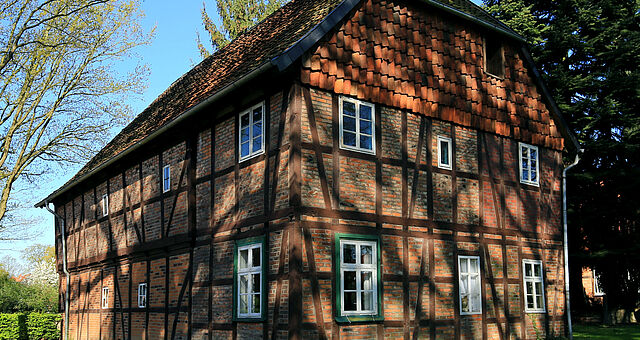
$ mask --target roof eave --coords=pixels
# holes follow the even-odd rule
[[[216,92],[199,103],[193,106],[170,122],[163,126],[146,137],[126,149],[102,164],[51,194],[33,206],[38,208],[42,208],[47,204],[68,191],[91,176],[101,171],[154,139],[168,130],[172,128],[216,101],[230,92],[242,86],[253,79],[273,68],[274,66],[270,61],[265,63],[233,82]]]

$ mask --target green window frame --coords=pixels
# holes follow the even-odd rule
[[[234,249],[233,276],[233,321],[257,322],[266,320],[267,294],[267,277],[268,259],[265,238],[264,236],[236,240]],[[241,301],[246,296],[246,303],[247,307],[246,312],[242,312]],[[241,293],[240,280],[246,278],[245,283],[246,290]],[[259,266],[256,267],[255,256],[260,254]],[[241,260],[240,253],[246,251],[246,260]],[[255,280],[257,276],[259,282],[257,291]],[[259,305],[257,313],[254,309],[256,302]],[[244,261],[248,264],[240,267]]]
[[[382,302],[383,292],[382,288],[381,255],[381,242],[378,235],[370,235],[335,233],[334,257],[335,265],[335,291],[334,298],[336,303],[335,316],[336,321],[348,323],[358,322],[383,321]],[[353,263],[345,263],[343,246],[352,248],[355,259]],[[345,272],[354,273],[355,286],[345,290]],[[351,301],[355,297],[356,305],[355,310],[344,310],[346,293],[351,295]],[[370,246],[371,261],[364,260],[363,253]],[[365,300],[369,300],[370,309],[366,309]]]

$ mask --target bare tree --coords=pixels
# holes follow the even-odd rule
[[[11,224],[5,220],[14,187],[19,180],[40,182],[53,161],[62,164],[84,161],[106,142],[113,127],[123,124],[132,114],[126,103],[128,97],[141,91],[148,72],[145,66],[139,65],[125,72],[117,68],[117,62],[134,57],[134,48],[150,41],[152,32],[145,32],[140,25],[142,14],[139,0],[0,0],[0,188],[0,239],[7,239]]]

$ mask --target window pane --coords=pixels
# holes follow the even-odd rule
[[[467,273],[469,272],[468,267],[468,263],[466,258],[462,258],[460,261],[460,272],[463,273]]]
[[[356,311],[357,307],[356,292],[345,292],[344,295],[344,310],[347,311]]]
[[[478,273],[479,266],[478,259],[474,258],[470,259],[470,272],[473,273]]]
[[[533,300],[534,300],[532,295],[527,295],[527,308],[532,309],[534,308],[534,304]]]
[[[361,310],[365,311],[369,311],[373,309],[373,292],[362,292],[361,295]]]
[[[526,283],[526,293],[529,294],[533,294],[533,287],[532,282],[528,281]]]
[[[260,280],[260,274],[252,274],[252,293],[260,293],[261,289]]]
[[[257,107],[259,108],[254,109],[253,114],[253,121],[254,123],[261,120],[262,118],[262,107]]]
[[[344,132],[343,135],[343,144],[349,146],[356,146],[356,136],[354,133]]]
[[[344,115],[346,115],[355,117],[355,104],[351,102],[347,101],[343,101],[343,111]]]
[[[531,265],[530,263],[525,263],[525,276],[532,276],[532,272]]]
[[[255,313],[254,314],[260,313],[260,294],[253,294],[251,295],[252,299],[252,308],[251,313]]]
[[[262,138],[261,136],[256,138],[253,141],[253,152],[256,152],[262,149]]]
[[[528,148],[524,147],[522,147],[522,160],[525,161],[528,157]]]
[[[535,285],[536,290],[535,291],[536,294],[542,294],[542,282],[536,282]]]
[[[239,287],[240,294],[244,294],[248,293],[248,283],[249,278],[248,275],[240,275],[239,282],[240,280],[240,289]]]
[[[541,266],[540,264],[535,264],[534,267],[535,272],[535,276],[540,277],[542,277]]]
[[[530,165],[531,171],[536,171],[537,169],[537,163],[536,159],[531,159],[530,161]]]
[[[537,182],[537,176],[536,172],[532,170],[531,173],[531,181],[535,182],[536,180]]]
[[[344,289],[347,290],[355,290],[356,288],[356,272],[354,271],[345,271],[344,274]]]
[[[249,129],[248,127],[246,128],[241,129],[241,135],[240,133],[241,143],[243,143],[249,141],[250,137],[249,136]]]
[[[460,282],[460,294],[467,294],[469,293],[468,286],[468,277],[465,273],[465,275],[461,275]]]
[[[360,147],[364,149],[371,150],[372,148],[372,139],[370,136],[366,136],[362,135],[361,137],[360,135]]]
[[[239,304],[239,313],[243,314],[247,314],[248,312],[248,299],[249,295],[240,295]]]
[[[249,125],[249,116],[250,115],[246,114],[240,117],[241,124],[241,128],[248,127]]]
[[[254,247],[256,248],[252,248],[252,267],[260,267],[261,263],[261,253],[260,255],[261,248],[259,247]]]
[[[372,264],[372,247],[369,245],[362,245],[360,251],[361,249],[361,263],[364,264]]]
[[[373,287],[372,272],[368,272],[365,271],[361,272],[361,289],[364,290],[372,290]]]
[[[481,310],[480,305],[481,305],[480,296],[479,294],[473,294],[471,297],[471,307],[470,305],[471,312],[478,312]]]
[[[463,295],[465,296],[461,296],[461,311],[464,312],[468,312],[470,311],[469,306],[469,296],[467,295]]]
[[[243,269],[247,268],[248,264],[249,251],[248,249],[244,249],[239,251],[238,262],[238,267],[239,269]]]
[[[536,295],[536,308],[541,309],[543,308],[543,302],[542,295]]]
[[[469,277],[470,279],[470,293],[476,294],[474,293],[479,293],[480,287],[479,276],[477,275],[473,275]]]
[[[252,136],[254,137],[263,135],[262,134],[262,122],[260,121],[256,122],[254,122],[253,127],[253,132]]]
[[[360,120],[360,132],[364,134],[371,135],[372,135],[372,122],[370,121]]]
[[[348,263],[355,264],[356,262],[356,246],[353,244],[344,244],[343,247],[343,259],[344,263]]]
[[[360,105],[360,117],[361,119],[372,120],[371,117],[371,112],[372,110],[370,106],[364,105]]]
[[[241,155],[242,157],[250,155],[249,154],[249,143],[247,142],[242,144],[241,145]]]
[[[356,122],[355,118],[354,118],[346,116],[344,117],[343,118],[343,130],[348,131],[356,131]]]
[[[533,162],[537,157],[537,151],[535,149],[531,149],[530,152],[530,158]]]

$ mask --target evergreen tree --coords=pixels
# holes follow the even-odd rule
[[[211,50],[206,46],[202,42],[199,35],[197,37],[197,42],[200,53],[203,59],[209,56],[210,54],[223,47],[238,36],[243,32],[256,24],[283,5],[287,0],[216,0],[217,12],[220,18],[221,26],[214,23],[207,11],[205,1],[201,11],[203,25],[208,34],[211,45]]]
[[[554,98],[585,150],[580,164],[569,173],[568,184],[570,266],[573,306],[585,302],[580,293],[581,266],[591,266],[600,273],[609,306],[634,310],[639,300],[640,276],[640,234],[638,227],[640,214],[640,2],[632,0],[484,0],[485,8],[528,39],[534,59],[541,70]]]

